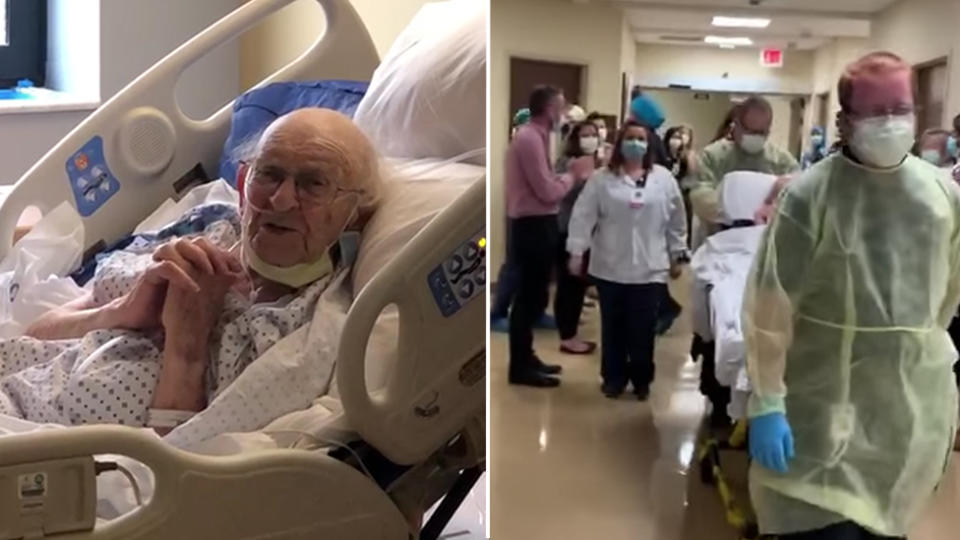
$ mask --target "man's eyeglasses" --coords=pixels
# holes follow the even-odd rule
[[[362,190],[340,188],[336,182],[315,171],[307,173],[298,173],[292,174],[279,167],[273,166],[258,166],[254,164],[248,164],[251,169],[246,178],[246,189],[249,197],[262,201],[273,196],[282,184],[290,177],[294,180],[298,199],[302,202],[331,202],[344,194],[361,194]]]
[[[916,108],[914,105],[902,104],[891,107],[877,107],[868,110],[851,113],[850,116],[861,119],[888,116],[903,116],[916,113]]]

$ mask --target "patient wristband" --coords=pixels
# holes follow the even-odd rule
[[[154,428],[174,428],[185,423],[191,419],[196,415],[195,411],[176,410],[164,409],[156,409],[150,408],[147,413],[147,427]]]

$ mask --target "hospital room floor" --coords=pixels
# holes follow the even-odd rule
[[[694,455],[697,435],[705,404],[698,390],[699,364],[690,363],[687,355],[691,337],[689,319],[683,315],[668,335],[658,340],[656,357],[657,373],[650,400],[646,404],[624,398],[615,402],[603,397],[599,389],[599,353],[589,357],[559,354],[557,332],[539,331],[536,336],[536,349],[544,361],[563,364],[562,384],[558,389],[544,390],[507,385],[507,335],[491,335],[491,531],[493,540],[587,540],[597,538],[608,540],[737,540],[736,532],[726,524],[717,490],[700,483]],[[960,464],[955,460],[936,499],[911,536],[911,540],[944,540],[956,538],[960,505]],[[724,466],[735,492],[745,492],[745,458],[734,454]],[[580,335],[588,339],[599,339],[599,310],[586,309]],[[672,286],[677,300],[686,305],[687,275]]]

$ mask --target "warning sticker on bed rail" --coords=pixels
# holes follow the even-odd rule
[[[42,472],[20,475],[18,482],[20,499],[31,499],[45,497],[47,493],[48,485],[47,481],[48,479],[47,474]]]

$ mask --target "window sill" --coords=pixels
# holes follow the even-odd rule
[[[64,93],[42,88],[24,90],[34,96],[30,99],[0,100],[0,115],[12,114],[43,113],[73,111],[91,111],[100,106],[100,100]]]

